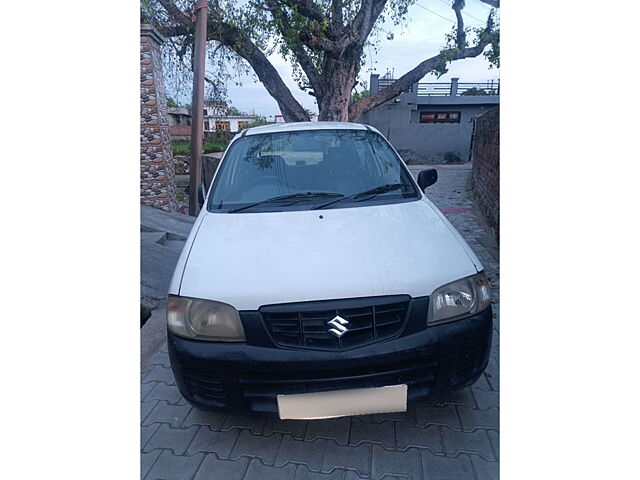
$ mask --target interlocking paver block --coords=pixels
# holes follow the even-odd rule
[[[311,471],[320,471],[326,439],[318,439],[313,442],[307,442],[300,440],[293,439],[290,435],[285,434],[278,450],[277,456],[274,465],[281,466],[289,462],[307,465]]]
[[[159,365],[163,366],[167,368],[170,368],[170,362],[168,354],[165,352],[159,352],[152,357],[150,361],[151,366],[152,365]]]
[[[300,440],[304,439],[305,433],[309,422],[300,420],[281,420],[277,418],[271,417],[266,422],[263,432],[263,435],[267,436],[275,432],[282,433],[288,433],[293,437]]]
[[[464,431],[471,431],[477,428],[493,429],[499,432],[499,409],[492,407],[485,410],[469,409],[462,406],[458,406],[458,410]]]
[[[489,436],[493,450],[497,459],[499,460],[499,456],[500,456],[499,452],[500,448],[499,443],[499,433],[495,431],[491,430],[487,431],[487,433],[488,437]]]
[[[231,414],[227,416],[221,429],[224,430],[228,430],[232,428],[243,428],[251,430],[251,432],[257,435],[262,433],[266,421],[266,417],[252,416],[246,416]]]
[[[294,476],[294,480],[344,480],[345,472],[344,470],[335,470],[330,473],[311,472],[306,465],[298,465]]]
[[[230,455],[231,460],[244,456],[257,457],[261,459],[265,464],[269,465],[273,464],[279,446],[282,439],[282,435],[277,433],[266,437],[251,434],[248,430],[242,429]]]
[[[462,390],[454,392],[449,392],[444,394],[430,405],[434,406],[459,405],[463,405],[469,408],[476,408],[476,403],[470,388],[466,388]]]
[[[493,391],[499,391],[499,366],[495,358],[490,358],[489,363],[485,371],[485,374],[490,385]]]
[[[338,445],[334,440],[327,440],[322,465],[322,472],[330,472],[337,468],[355,470],[362,476],[368,476],[370,473],[371,459],[371,444],[362,444],[358,446],[346,446]]]
[[[492,407],[499,407],[499,392],[481,390],[473,388],[473,392],[474,396],[479,409],[486,409]]]
[[[415,448],[411,448],[404,451],[388,451],[378,445],[373,445],[373,450],[372,457],[373,457],[371,477],[376,480],[381,479],[386,475],[401,475],[413,479],[418,480],[422,479],[422,468],[420,455],[420,451]]]
[[[283,467],[276,467],[264,465],[258,459],[252,459],[245,475],[242,480],[292,480],[295,474],[296,468],[296,464],[289,464]]]
[[[175,385],[175,379],[172,370],[163,366],[159,365],[154,365],[150,372],[146,375],[142,382],[144,384],[150,382],[162,382],[171,385]]]
[[[361,415],[355,417],[363,422],[372,423],[381,423],[385,421],[396,421],[405,423],[415,425],[416,421],[415,405],[408,405],[407,412],[393,412],[377,414]]]
[[[350,445],[357,445],[363,442],[376,443],[380,443],[389,448],[394,448],[393,436],[394,422],[388,420],[381,423],[367,423],[363,422],[356,417],[351,417],[351,426],[349,442]]]
[[[141,426],[141,435],[140,440],[141,440],[140,444],[141,450],[147,442],[156,431],[159,428],[160,424],[153,424],[149,426]]]
[[[472,386],[474,389],[487,390],[491,390],[491,387],[486,378],[484,374],[482,374],[478,379]]]
[[[182,395],[180,393],[178,389],[175,385],[167,385],[161,382],[157,382],[155,386],[145,397],[145,402],[156,400],[163,400],[171,404],[176,404],[182,399]]]
[[[171,405],[163,401],[159,401],[155,408],[151,412],[142,423],[144,425],[150,425],[154,423],[167,423],[176,428],[182,424],[192,407],[189,405]]]
[[[141,407],[141,412],[140,419],[141,417],[141,422],[145,420],[146,418],[156,406],[159,402],[157,401],[149,401],[147,402],[141,402],[140,409]]]
[[[430,480],[474,480],[474,476],[471,461],[468,455],[462,454],[457,457],[451,457],[437,456],[428,451],[422,451],[422,463],[424,478]]]
[[[309,422],[304,439],[307,441],[312,441],[317,438],[324,438],[333,439],[338,443],[342,445],[347,445],[348,441],[350,425],[350,420],[347,416],[342,418],[321,420],[317,420]]]
[[[499,480],[499,462],[490,462],[477,455],[470,455],[472,464],[475,471],[476,477],[479,480]]]
[[[441,427],[444,449],[447,456],[456,456],[459,452],[470,453],[475,453],[481,455],[492,462],[495,458],[489,439],[485,430],[480,429],[473,432],[458,432],[452,431],[445,427]]]
[[[175,429],[166,424],[161,424],[159,428],[149,440],[143,449],[144,452],[149,452],[155,449],[170,449],[177,455],[183,455],[197,432],[197,427],[193,427],[186,429]]]
[[[345,471],[344,472],[344,479],[342,480],[362,480],[364,477],[360,476],[356,471],[351,470],[347,470]],[[389,478],[387,477],[384,479],[386,480]],[[368,477],[366,477],[366,478],[370,478]]]
[[[235,429],[227,432],[213,431],[207,426],[200,426],[195,436],[188,447],[186,454],[191,455],[198,452],[215,452],[220,459],[227,459],[239,435],[240,430]]]
[[[207,454],[195,475],[194,480],[237,480],[241,479],[247,470],[250,459],[245,457],[239,459],[234,461],[219,459],[213,454]]]
[[[141,453],[141,473],[140,478],[145,480],[145,477],[162,452],[162,450],[156,450],[149,453]]]
[[[427,427],[414,427],[398,423],[396,426],[396,438],[398,448],[403,449],[410,447],[428,448],[434,452],[439,454],[443,453],[442,442],[440,432],[440,427],[435,425],[431,425]]]
[[[141,386],[140,398],[142,402],[143,401],[146,395],[152,390],[155,385],[155,382],[150,382],[148,383],[142,383]]]
[[[182,424],[183,427],[188,427],[194,425],[204,425],[208,426],[213,430],[220,430],[228,414],[222,413],[204,411],[194,407],[191,410]]]
[[[203,460],[204,454],[200,454],[189,457],[185,456],[173,455],[170,451],[166,450],[162,452],[144,480],[192,480],[195,474]]]
[[[447,426],[453,430],[461,430],[460,423],[456,411],[455,406],[450,405],[435,407],[420,403],[416,407],[417,422],[419,426],[436,425],[443,425]]]

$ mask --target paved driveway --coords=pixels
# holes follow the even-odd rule
[[[492,238],[478,217],[468,189],[470,166],[438,166],[439,181],[427,190],[430,197],[447,216],[474,250],[484,265],[491,279],[495,322],[492,352],[488,369],[474,386],[449,396],[438,404],[421,403],[413,406],[405,413],[354,417],[317,421],[293,421],[202,412],[192,408],[180,395],[171,372],[165,345],[151,360],[151,366],[141,384],[141,466],[143,479],[251,480],[256,479],[334,480],[379,479],[489,479],[498,478],[499,440],[499,342],[498,263]],[[412,167],[414,173],[420,168]]]

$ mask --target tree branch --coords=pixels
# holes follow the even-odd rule
[[[363,0],[360,9],[354,18],[352,25],[353,30],[355,31],[357,42],[363,46],[377,20],[384,9],[388,0]]]
[[[485,28],[480,34],[476,45],[472,47],[467,47],[466,36],[462,14],[464,0],[454,0],[452,6],[457,18],[456,38],[455,40],[456,48],[443,51],[436,55],[422,62],[413,69],[401,77],[388,87],[370,96],[363,98],[349,105],[349,120],[354,121],[363,113],[403,93],[427,74],[433,71],[443,71],[447,63],[460,59],[478,57],[491,42],[491,34],[494,27],[493,14],[489,14]]]
[[[290,8],[296,12],[304,16],[321,24],[328,19],[324,14],[312,0],[278,0],[279,3]]]
[[[354,121],[363,113],[399,95],[410,88],[413,84],[417,82],[430,72],[436,71],[448,62],[461,59],[476,57],[481,54],[490,42],[489,35],[483,34],[475,46],[462,49],[457,49],[453,54],[450,52],[442,52],[422,62],[413,69],[401,77],[388,87],[370,96],[365,97],[349,106],[349,120]]]
[[[464,5],[464,0],[454,0],[452,6],[456,16],[457,21],[456,40],[457,47],[460,49],[464,49],[466,46],[466,36],[464,28],[464,21],[462,15],[462,9]]]
[[[322,94],[323,88],[319,72],[312,60],[303,47],[302,43],[292,42],[289,46],[306,75],[312,89],[318,94]],[[283,10],[277,7],[277,0],[265,0],[265,1],[283,39],[288,32],[294,31],[287,15]]]
[[[495,8],[499,8],[500,6],[500,0],[478,0],[481,2],[491,6]]]
[[[178,24],[186,28],[190,28],[192,24],[191,17],[183,12],[170,0],[157,0],[162,6],[168,14],[170,19],[172,19]]]
[[[332,12],[331,19],[331,26],[334,32],[338,32],[342,29],[344,25],[343,12],[343,0],[332,0],[331,11]]]
[[[251,66],[261,82],[269,93],[276,101],[285,120],[289,122],[309,121],[308,114],[294,97],[276,70],[264,54],[255,44],[247,34],[237,27],[223,21],[223,12],[215,6],[210,12],[207,21],[207,40],[214,40],[227,47],[246,60]],[[174,27],[163,28],[161,33],[168,37],[191,35],[193,31],[193,24],[188,16],[188,23],[184,21],[185,14],[179,10],[171,0],[158,0],[170,16],[177,15],[178,26]]]

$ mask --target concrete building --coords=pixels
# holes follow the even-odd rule
[[[362,115],[357,122],[370,125],[379,130],[390,142],[407,163],[426,164],[465,162],[470,159],[475,118],[499,104],[499,81],[484,83],[461,83],[455,77],[451,83],[415,83],[408,91]],[[392,84],[395,80],[391,78],[381,78],[375,73],[370,76],[370,93],[374,94]]]
[[[223,104],[215,104],[204,108],[204,132],[212,132],[224,130],[236,133],[244,128],[248,127],[249,124],[257,119],[255,112],[255,110],[251,110],[248,115],[242,115],[238,116],[230,115],[226,115],[227,106]]]
[[[169,124],[171,126],[191,126],[191,114],[188,108],[182,107],[168,107],[167,109]]]
[[[211,132],[223,130],[233,132],[231,133],[236,133],[249,126],[249,124],[258,118],[255,116],[225,116],[221,117],[215,116],[204,116],[204,131]]]

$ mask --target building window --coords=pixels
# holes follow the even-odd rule
[[[215,127],[216,131],[224,130],[226,131],[230,131],[230,122],[226,121],[216,121],[215,123]]]
[[[420,112],[420,123],[460,123],[461,112]]]
[[[204,129],[205,131],[209,131],[210,129],[210,124],[208,120],[205,120],[204,123]]]
[[[238,121],[238,130],[241,130],[248,127],[249,122],[247,121]]]

